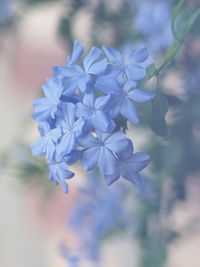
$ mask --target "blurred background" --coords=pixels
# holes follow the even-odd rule
[[[167,106],[164,115],[158,118],[162,127],[149,126],[149,111],[151,107],[148,103],[140,110],[141,122],[139,126],[128,125],[128,135],[134,140],[135,150],[148,152],[152,160],[150,166],[143,172],[144,186],[139,191],[122,180],[107,190],[100,176],[96,178],[99,182],[98,189],[94,186],[94,178],[87,176],[79,165],[76,165],[76,177],[69,181],[70,193],[65,195],[61,189],[48,180],[48,170],[43,159],[32,157],[29,147],[39,136],[36,123],[31,119],[33,100],[41,96],[41,88],[47,78],[52,76],[52,66],[66,65],[66,59],[72,48],[73,40],[78,40],[83,43],[87,52],[93,44],[99,47],[106,45],[120,49],[127,45],[135,47],[144,44],[149,48],[151,61],[159,68],[166,52],[175,41],[171,28],[171,10],[178,1],[168,0],[108,0],[0,0],[0,123],[1,127],[0,136],[0,267],[34,267],[38,266],[49,267],[79,266],[122,267],[200,267],[199,249],[200,245],[200,112],[200,31],[200,20],[198,19],[185,39],[182,48],[174,61],[161,73],[159,85],[162,96],[161,106]],[[200,7],[199,0],[188,0],[182,10],[184,17],[188,17],[195,10]],[[155,88],[154,78],[147,84],[147,88]],[[179,18],[177,28],[185,22]]]

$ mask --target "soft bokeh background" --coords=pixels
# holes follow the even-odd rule
[[[20,178],[19,171],[15,168],[18,161],[26,162],[29,153],[23,154],[26,149],[38,136],[36,125],[31,119],[32,107],[32,100],[40,96],[41,92],[41,87],[47,77],[51,76],[51,66],[66,64],[66,57],[69,53],[73,39],[77,39],[84,43],[87,49],[94,44],[100,46],[104,44],[120,47],[124,44],[130,44],[134,43],[148,42],[148,33],[140,33],[129,26],[134,24],[133,18],[140,9],[136,6],[132,9],[127,6],[135,5],[134,1],[117,0],[113,1],[67,1],[40,1],[44,3],[34,3],[34,1],[1,1],[1,9],[4,3],[11,5],[10,13],[1,21],[0,32],[0,123],[1,127],[0,136],[1,165],[0,194],[0,267],[25,267],[30,266],[57,267],[68,266],[58,252],[58,244],[62,241],[70,245],[77,238],[66,228],[65,221],[68,213],[74,202],[78,186],[84,183],[85,175],[78,168],[76,178],[70,181],[70,194],[65,195],[60,187],[55,187],[47,178],[48,174],[45,168],[44,173],[32,173],[29,168]],[[166,179],[162,193],[173,198],[175,185],[181,196],[176,198],[169,212],[165,210],[165,202],[161,220],[176,236],[168,243],[166,260],[163,266],[170,267],[200,267],[199,249],[200,245],[200,212],[199,208],[200,192],[199,168],[200,162],[199,157],[194,164],[196,173],[189,172],[182,182],[182,172],[174,174],[172,164],[165,163],[170,171],[162,173],[156,165],[153,171],[149,169],[146,174],[155,174],[178,177],[179,183],[174,183],[173,179]],[[183,108],[188,110],[194,105],[193,100],[200,97],[199,92],[195,93],[195,97],[188,97],[187,90],[196,87],[199,91],[199,84],[194,77],[189,85],[185,81],[185,76],[189,75],[189,69],[199,70],[200,48],[199,36],[195,32],[187,41],[187,46],[178,58],[179,62],[163,79],[162,86],[166,94],[184,102]],[[140,266],[141,244],[137,238],[132,239],[129,234],[121,234],[110,238],[102,245],[102,253],[103,257],[101,266],[126,267]],[[177,151],[170,140],[177,140],[180,129],[176,129],[177,136],[168,140],[157,137],[148,129],[133,127],[134,137],[137,151],[146,146],[152,153],[154,163],[157,158],[170,159],[170,155]],[[199,154],[200,139],[199,135],[200,123],[197,118],[192,125],[193,129],[188,138],[196,138],[192,144],[186,144],[184,140],[180,144],[181,148],[185,144],[189,150],[179,150],[193,155],[194,143],[196,148],[196,158]],[[152,58],[157,54],[161,55],[156,59],[159,63],[166,48],[157,38],[149,41],[153,45],[152,52]],[[173,127],[180,117],[179,110],[172,105],[167,115],[167,123]],[[150,223],[150,229],[157,227],[157,223],[153,217]],[[185,164],[184,160],[176,163],[179,169],[184,169]],[[189,61],[191,65],[184,69],[181,65],[188,64]],[[193,116],[196,118],[200,114],[198,109]],[[198,1],[191,1],[191,5],[198,5]],[[93,266],[88,262],[84,262],[83,266]],[[131,201],[139,202],[137,195]],[[163,201],[167,202],[167,210],[169,197],[165,197]],[[144,245],[144,249],[150,250],[150,246]],[[182,128],[182,135],[188,126]],[[142,34],[146,35],[146,40],[142,39]],[[147,146],[149,142],[153,144],[151,148]],[[168,43],[173,42],[169,35]],[[182,72],[176,71],[177,66]],[[154,267],[162,265],[147,265]],[[139,18],[136,25],[140,25]],[[185,188],[180,189],[183,183]],[[150,1],[144,0],[144,4]],[[169,150],[167,155],[165,148]],[[177,159],[181,158],[178,153]],[[159,49],[156,42],[160,44]]]

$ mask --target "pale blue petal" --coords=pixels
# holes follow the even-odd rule
[[[100,150],[98,161],[98,165],[100,170],[103,174],[113,174],[115,172],[117,164],[117,160],[116,158],[110,150],[105,147],[101,147]]]
[[[91,134],[88,134],[82,137],[78,138],[78,144],[82,146],[83,147],[87,148],[94,147],[99,147],[100,145],[100,141]]]
[[[77,150],[75,150],[70,153],[65,155],[65,153],[63,156],[64,160],[68,165],[72,165],[79,160],[81,155],[81,151]]]
[[[139,173],[134,173],[129,169],[122,169],[121,171],[121,175],[122,177],[136,185],[138,187],[142,186],[141,185],[141,178]]]
[[[120,95],[112,95],[111,98],[110,104],[108,108],[106,110],[111,118],[115,118],[116,116],[120,114],[121,107],[123,103],[123,99],[125,99]]]
[[[95,85],[95,89],[96,87],[97,89],[105,94],[113,94],[117,93],[121,91],[121,89],[119,85],[116,81],[116,80],[110,77],[100,77],[99,79],[98,77]]]
[[[87,91],[84,95],[83,99],[83,103],[88,106],[94,107],[94,103],[95,99],[94,94],[93,92],[89,92],[88,94]]]
[[[50,117],[55,118],[55,113],[57,110],[57,104],[59,103],[55,103],[51,102],[51,100],[47,98],[38,98],[40,99],[36,99],[33,103],[35,114],[33,114],[33,118],[41,120],[44,120]]]
[[[84,167],[84,169],[88,171],[94,168],[97,164],[99,156],[99,147],[93,147],[88,149],[87,149],[82,152],[81,161]]]
[[[126,148],[122,151],[117,153],[117,157],[123,162],[123,160],[127,160],[125,159],[130,157],[131,156],[132,156],[134,149],[132,141],[129,139],[127,139],[127,144]]]
[[[132,65],[128,65],[125,70],[126,74],[130,80],[136,81],[140,81],[141,80],[145,77],[146,73],[146,70],[143,68],[137,65],[133,64]]]
[[[48,79],[46,83],[43,87],[43,89],[44,93],[47,98],[51,99],[52,103],[57,103],[60,98],[62,94],[64,89],[63,85],[61,81],[55,78],[52,78]]]
[[[127,157],[123,162],[122,160],[122,165],[126,167],[126,169],[130,169],[133,172],[138,172],[145,168],[150,162],[150,158],[149,155],[143,152],[140,152],[132,154],[132,156]]]
[[[155,96],[155,94],[139,89],[136,89],[129,91],[127,95],[129,98],[136,102],[142,103],[152,100]]]
[[[93,64],[92,65],[89,70],[89,73],[92,74],[96,75],[100,74],[106,70],[107,65],[107,61],[108,60],[104,59],[100,61],[98,61]]]
[[[103,46],[103,50],[105,53],[108,59],[108,61],[116,64],[119,65],[123,62],[122,61],[121,53],[117,50],[116,49],[105,46]]]
[[[92,76],[93,75],[86,74],[80,78],[78,85],[79,85],[79,90],[80,88],[81,92],[90,92],[93,88],[94,84],[94,80]]]
[[[129,80],[123,85],[123,92],[127,94],[134,86],[135,88],[136,82],[135,81]]]
[[[73,127],[73,131],[75,132],[76,137],[79,137],[81,135],[83,126],[84,126],[84,120],[81,118],[80,118],[74,123]]]
[[[75,106],[77,107],[76,112],[76,117],[81,118],[79,117],[84,117],[82,118],[86,119],[91,116],[92,112],[91,108],[86,105],[82,104],[83,103],[79,103]]]
[[[120,175],[120,169],[118,168],[116,168],[115,172],[112,174],[110,174],[106,175],[105,173],[104,177],[106,185],[109,186],[117,180],[119,179]]]
[[[75,117],[75,105],[71,103],[63,103],[62,106],[62,114],[64,118],[64,120],[67,126],[71,128],[71,126],[72,128],[74,123]]]
[[[88,55],[87,55],[83,61],[84,68],[87,73],[90,73],[90,69],[92,64],[96,61],[100,59],[103,55],[103,52],[99,49],[95,47],[92,47]]]
[[[39,156],[43,154],[45,154],[46,146],[46,137],[41,137],[43,138],[38,139],[35,143],[31,145],[32,154],[35,156]]]
[[[109,102],[111,97],[112,96],[108,95],[106,96],[102,96],[97,98],[95,102],[95,109],[98,110],[96,109],[101,109],[105,107]]]
[[[82,76],[86,74],[85,73],[81,67],[77,65],[71,65],[69,66],[63,66],[57,67],[57,72],[58,72],[65,77],[69,77],[67,78],[73,77],[78,79]]]
[[[32,115],[32,117],[34,120],[38,120],[42,121],[46,120],[49,116],[49,110],[47,110],[43,112],[38,112]]]
[[[105,143],[106,147],[112,151],[116,153],[123,151],[124,149],[127,145],[128,140],[126,139],[125,138],[124,134],[121,132],[117,132],[113,133],[110,137],[106,138]],[[103,138],[104,140],[104,137]]]
[[[39,133],[40,131],[41,136],[44,136],[45,134],[50,132],[51,130],[50,125],[46,122],[39,122],[38,127]]]
[[[65,162],[61,162],[60,164],[59,162],[58,175],[59,177],[63,179],[70,179],[74,176],[73,172],[72,172],[67,169],[68,167],[68,166]]]
[[[72,151],[75,147],[75,133],[71,132],[64,134],[63,136],[59,144],[58,144],[56,149],[58,154],[66,153],[67,154],[71,152],[72,152]]]
[[[83,45],[76,40],[74,42],[72,54],[72,55],[67,57],[69,66],[70,65],[77,61],[79,61],[81,56],[82,56],[84,49],[83,50]]]
[[[140,63],[146,60],[148,57],[149,56],[148,51],[146,47],[140,47],[142,48],[133,49],[129,49],[125,51],[124,52],[124,64],[127,65],[136,63]]]
[[[139,120],[137,112],[135,105],[131,102],[132,101],[126,98],[124,98],[124,100],[120,110],[121,115],[125,117],[127,119],[131,121],[132,123],[136,124],[140,121]]]
[[[48,140],[47,138],[46,151],[46,158],[47,160],[51,160],[54,156],[55,151],[56,147],[53,141],[49,138]]]
[[[71,97],[72,95],[78,87],[79,79],[76,78],[78,77],[72,77],[68,78],[65,78],[64,81],[64,88],[63,95],[66,96]],[[62,98],[61,99],[62,101]]]
[[[139,47],[141,48],[137,48],[134,53],[133,57],[135,62],[140,63],[144,61],[148,58],[149,54],[147,48],[148,47]]]
[[[57,185],[59,180],[59,184],[60,182],[63,188],[63,190],[66,194],[68,191],[68,186],[65,180],[65,179],[69,179],[73,177],[74,175],[74,173],[68,170],[67,171],[68,165],[64,162],[59,162],[61,163],[57,163],[51,164],[49,165],[50,173],[50,179],[54,181]]]
[[[98,109],[92,117],[92,123],[94,127],[103,132],[107,132],[109,127],[109,120],[108,118],[104,112],[100,110],[99,111]]]
[[[115,122],[110,118],[109,119],[109,125],[107,129],[108,134],[109,133],[113,132],[116,126]]]
[[[61,137],[62,133],[61,128],[57,127],[57,128],[51,130],[50,135],[51,135],[51,139],[56,143],[57,143],[59,138]]]

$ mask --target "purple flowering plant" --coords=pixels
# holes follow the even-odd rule
[[[132,141],[126,137],[125,133],[121,131],[118,118],[123,117],[125,121],[129,121],[135,125],[140,121],[135,103],[143,103],[152,100],[156,94],[136,88],[138,84],[146,77],[146,71],[145,62],[149,56],[146,48],[142,47],[135,49],[126,48],[121,52],[115,49],[104,46],[102,50],[93,46],[88,54],[84,57],[82,64],[76,64],[82,57],[84,50],[82,44],[75,40],[72,55],[67,58],[68,64],[65,66],[58,66],[53,68],[53,77],[49,78],[43,88],[45,97],[33,100],[34,111],[33,118],[38,121],[39,131],[41,135],[40,139],[31,145],[33,156],[45,155],[50,171],[50,179],[56,183],[62,185],[64,192],[68,192],[68,186],[66,180],[73,177],[74,173],[69,170],[69,166],[80,160],[85,170],[89,171],[97,167],[105,178],[106,185],[110,185],[121,176],[136,185],[140,185],[140,177],[139,172],[149,164],[151,158],[144,152],[134,153]]]

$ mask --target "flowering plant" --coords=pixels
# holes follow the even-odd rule
[[[123,122],[129,121],[135,124],[139,122],[138,113],[134,102],[143,103],[149,101],[155,97],[155,94],[136,88],[137,84],[144,79],[146,72],[145,62],[148,57],[148,53],[145,47],[134,49],[125,49],[121,52],[115,49],[104,46],[103,51],[93,46],[90,51],[83,61],[83,67],[73,63],[80,60],[83,53],[83,46],[78,41],[74,41],[74,45],[72,55],[68,57],[68,65],[55,67],[53,69],[54,74],[52,78],[48,79],[43,88],[45,96],[34,101],[33,104],[35,111],[32,117],[38,121],[41,138],[32,145],[32,151],[35,156],[45,154],[50,171],[50,179],[57,183],[61,183],[63,187],[64,192],[68,192],[68,187],[66,181],[74,176],[74,173],[67,169],[69,166],[80,160],[85,170],[89,171],[93,169],[97,166],[105,178],[106,184],[110,185],[121,176],[137,185],[141,184],[139,172],[150,163],[150,157],[145,153],[134,153],[132,141],[126,137],[121,130],[122,126],[119,122],[121,117]]]

